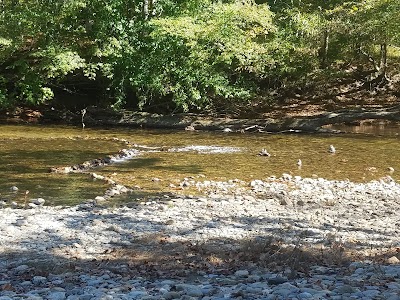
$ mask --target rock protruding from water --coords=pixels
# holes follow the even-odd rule
[[[110,155],[103,158],[86,161],[80,164],[70,166],[62,167],[52,167],[49,171],[56,173],[79,173],[88,171],[91,169],[100,167],[108,165],[112,163],[121,162],[130,159],[139,155],[141,153],[136,149],[124,149],[120,150],[117,154]]]

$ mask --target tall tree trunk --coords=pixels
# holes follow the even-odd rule
[[[373,57],[361,49],[360,48],[361,53],[365,55],[372,64],[373,64],[375,72],[371,73],[372,74],[367,77],[366,83],[365,81],[364,85],[365,86],[371,90],[374,88],[378,87],[382,87],[387,84],[389,80],[386,75],[387,69],[387,43],[385,42],[380,45],[380,59],[379,64],[375,61]]]
[[[142,11],[144,20],[147,20],[149,17],[149,4],[150,0],[143,0],[143,4]]]
[[[155,6],[156,0],[143,0],[143,5],[142,9],[143,17],[146,21],[147,20],[153,15],[154,15]]]
[[[329,47],[329,32],[327,28],[325,28],[323,32],[322,40],[322,44],[320,50],[319,49],[320,66],[322,69],[326,68],[328,64],[327,60]]]
[[[386,77],[387,65],[387,45],[388,44],[384,43],[380,45],[380,57],[379,74],[381,76]]]

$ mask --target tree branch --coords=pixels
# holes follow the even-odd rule
[[[380,71],[380,69],[374,58],[369,54],[366,52],[360,47],[359,47],[358,51],[368,59],[368,61],[372,63],[375,71],[378,72]]]

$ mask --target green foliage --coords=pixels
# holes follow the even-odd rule
[[[4,77],[0,76],[0,107],[6,107],[8,104],[8,100],[7,95],[8,95],[6,87],[6,81]]]
[[[68,2],[52,1],[6,1],[2,2],[4,10],[0,17],[0,72],[8,88],[2,93],[11,103],[22,104],[40,104],[53,98],[53,92],[50,86],[84,65],[78,54],[72,50],[76,47],[70,37],[65,35],[64,18],[68,17]]]
[[[273,38],[275,28],[272,23],[272,15],[267,6],[259,6],[248,3],[232,3],[230,4],[215,4],[202,11],[194,16],[181,16],[152,20],[151,25],[155,27],[151,34],[154,52],[149,55],[156,58],[149,66],[149,72],[155,69],[159,72],[149,87],[157,94],[171,95],[172,99],[177,105],[185,109],[192,108],[203,108],[211,104],[212,99],[249,99],[254,93],[254,79],[265,75],[276,67],[276,62],[271,54],[277,46],[270,42]]]
[[[73,72],[77,70],[82,69],[86,66],[85,60],[81,57],[75,52],[70,51],[66,49],[58,49],[50,48],[36,54],[35,57],[42,59],[43,68],[42,69],[43,73],[49,78],[57,78],[64,77]]]
[[[375,45],[385,43],[391,43],[389,44],[400,46],[400,37],[398,17],[400,9],[400,0],[382,0],[374,1],[368,0],[359,5],[353,5],[347,16],[350,20],[346,23],[352,24],[351,30],[349,33],[353,39],[355,39],[360,43]]]
[[[307,0],[257,1],[213,0],[115,0],[110,1],[90,0],[70,0],[66,1],[46,0],[29,1],[25,0],[1,0],[0,5],[0,106],[46,103],[56,97],[60,91],[79,91],[83,82],[97,90],[96,94],[102,96],[108,105],[116,108],[128,105],[143,109],[162,103],[171,110],[206,110],[229,106],[233,103],[245,105],[258,95],[288,84],[301,82],[322,65],[322,60],[328,69],[331,64],[352,62],[358,59],[360,49],[373,55],[382,43],[400,47],[400,33],[398,25],[399,0],[315,1]]]

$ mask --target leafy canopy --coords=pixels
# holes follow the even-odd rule
[[[328,68],[338,62],[354,62],[359,56],[359,49],[370,59],[379,55],[379,47],[383,44],[393,48],[400,46],[400,32],[398,28],[398,13],[400,9],[400,0],[379,0],[331,1],[291,0],[273,1],[259,0],[225,1],[201,0],[116,0],[108,1],[90,0],[0,0],[0,106],[47,103],[63,94],[78,95],[88,93],[96,98],[96,102],[117,108],[125,105],[144,109],[160,105],[172,110],[206,110],[229,106],[235,103],[245,106],[259,94],[268,94],[276,88],[283,87],[289,82],[297,84],[307,79],[310,73],[318,71],[322,59]]]

